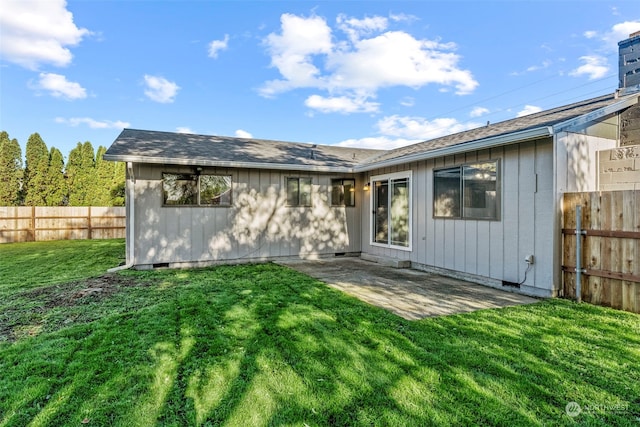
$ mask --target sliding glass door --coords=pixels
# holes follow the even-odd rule
[[[411,194],[410,189],[411,171],[407,171],[393,174],[376,176],[372,177],[372,199],[373,213],[372,228],[372,244],[405,249],[411,249]]]

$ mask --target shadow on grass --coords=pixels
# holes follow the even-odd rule
[[[637,315],[559,301],[410,322],[341,294],[306,276],[278,266],[268,264],[182,271],[126,272],[120,276],[157,285],[123,289],[110,295],[100,318],[70,326],[12,343],[0,344],[0,427],[23,425],[77,425],[85,418],[92,425],[473,425],[537,425],[548,424],[635,425],[640,412],[640,375],[637,370],[640,355],[640,321]],[[571,419],[564,410],[570,401],[595,408]]]

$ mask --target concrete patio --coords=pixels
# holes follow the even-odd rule
[[[353,257],[312,260],[284,260],[277,263],[287,266],[324,282],[330,286],[378,307],[384,308],[408,320],[416,320],[428,317],[454,314],[490,308],[495,308],[534,303],[540,300],[526,296],[435,274],[411,269],[397,269]]]

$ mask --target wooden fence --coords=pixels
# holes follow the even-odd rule
[[[582,271],[580,283],[582,300],[590,303],[640,313],[640,190],[625,191],[595,192],[585,193],[568,193],[564,194],[563,237],[563,288],[565,297],[576,298],[576,206],[582,206],[580,239],[582,244],[582,252],[581,263]]]
[[[53,240],[80,239],[98,239],[125,238],[125,207],[0,207],[0,243]]]

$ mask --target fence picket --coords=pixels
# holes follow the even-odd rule
[[[582,295],[584,302],[640,313],[640,190],[621,191],[582,193],[565,193],[563,200],[563,288],[565,297],[575,298],[575,236],[572,232],[575,228],[575,209],[577,205],[583,206],[583,230],[588,230],[584,238],[584,250],[581,262],[586,270],[586,285]],[[598,235],[589,235],[590,230]]]
[[[84,239],[125,238],[125,207],[0,207],[0,243],[53,240]]]

